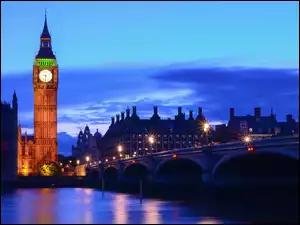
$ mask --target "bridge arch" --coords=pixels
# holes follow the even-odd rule
[[[111,167],[107,167],[104,169],[103,176],[104,179],[111,179],[113,180],[118,179],[119,173],[118,169],[116,167],[110,166]]]
[[[141,163],[134,163],[132,164],[131,164],[126,167],[125,167],[123,175],[125,178],[129,178],[140,179],[145,179],[150,172],[150,169],[145,165]]]
[[[201,183],[202,181],[203,168],[202,167],[198,162],[192,159],[188,158],[174,158],[170,159],[167,159],[162,161],[157,167],[155,171],[155,175],[156,179],[168,180],[168,182],[173,181],[182,183],[187,182],[192,182]]]
[[[266,184],[269,185],[283,183],[289,183],[289,184],[297,182],[298,172],[298,160],[290,155],[283,154],[282,152],[261,151],[259,152],[241,152],[231,155],[225,156],[217,163],[212,172],[213,177],[216,184],[254,185]]]

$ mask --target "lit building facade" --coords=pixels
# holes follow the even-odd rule
[[[51,37],[48,29],[46,15],[45,17],[44,27],[40,39],[40,48],[38,53],[35,58],[33,68],[33,79],[34,101],[34,136],[28,136],[27,133],[22,137],[21,132],[21,126],[18,127],[18,171],[19,175],[27,176],[28,175],[36,175],[40,173],[40,167],[45,164],[53,162],[57,163],[58,148],[57,143],[57,100],[58,78],[58,67],[56,57],[53,53],[52,48]]]
[[[137,113],[137,108],[133,106],[131,116],[129,107],[126,110],[126,116],[125,112],[121,112],[121,117],[119,114],[112,118],[110,127],[102,139],[101,150],[103,157],[114,157],[112,156],[120,157],[119,153],[123,157],[135,155],[140,155],[163,151],[174,149],[195,147],[196,146],[200,146],[203,142],[203,131],[201,127],[205,122],[206,120],[202,113],[202,108],[198,108],[198,114],[195,119],[192,111],[189,111],[189,115],[187,119],[185,117],[185,113],[182,112],[182,107],[178,107],[178,114],[172,119],[162,120],[159,115],[157,106],[154,106],[153,115],[150,119],[140,119]],[[118,146],[122,146],[122,152],[118,152]]]

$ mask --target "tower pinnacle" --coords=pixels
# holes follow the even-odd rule
[[[45,17],[44,26],[41,36],[41,38],[51,38],[48,28],[47,23],[47,12],[45,8]]]

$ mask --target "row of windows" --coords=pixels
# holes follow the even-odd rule
[[[180,137],[184,138],[188,137],[191,138],[194,136],[196,138],[200,137],[198,136],[200,135],[193,135],[191,134],[187,135],[183,135],[178,134],[174,135],[174,136],[178,138]],[[145,134],[141,134],[135,135],[137,134],[132,134],[132,138],[135,138],[137,136],[140,138],[145,137],[143,138],[148,138],[149,136],[153,136],[151,135]],[[172,139],[173,135],[172,134],[167,135],[165,134],[166,135],[162,135],[158,134],[160,135],[152,135],[155,137],[165,137],[163,138],[171,137]]]
[[[183,144],[188,143],[192,143],[193,141],[173,141],[175,142],[171,141],[173,142],[169,141],[162,141],[164,142],[158,141],[152,144],[147,141],[147,142],[138,141],[134,141],[130,142],[128,141],[127,143],[135,145],[136,144],[144,144],[149,145],[162,144],[166,144],[181,143]],[[193,142],[196,143],[197,141],[197,140]]]
[[[170,148],[164,147],[162,147],[158,146],[160,147],[144,148],[140,148],[142,147],[136,148],[131,148],[127,149],[130,151],[128,152],[140,151],[144,150],[145,151],[153,150],[156,151],[164,150],[168,150],[176,148],[184,148],[197,147],[196,143],[195,145],[190,144],[192,145],[185,145],[179,146],[181,145],[170,146]],[[129,151],[125,151],[127,152]]]

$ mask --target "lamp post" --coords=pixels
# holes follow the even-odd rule
[[[153,136],[152,135],[148,137],[150,138],[148,140],[150,144],[151,150],[151,155],[153,153],[153,149],[152,145],[154,144],[155,140]]]
[[[77,160],[77,165],[81,164],[80,163],[80,160]]]
[[[117,149],[119,153],[121,159],[122,157],[122,153],[123,149],[122,145],[119,144],[117,148]]]
[[[208,133],[210,129],[210,127],[209,122],[208,124],[207,122],[203,124],[203,128],[205,139],[205,145],[209,144],[208,143]]]
[[[251,137],[249,136],[245,136],[244,138],[244,142],[248,145],[251,141]]]
[[[85,158],[87,163],[87,165],[88,165],[90,158],[89,156],[85,156],[87,157]]]

